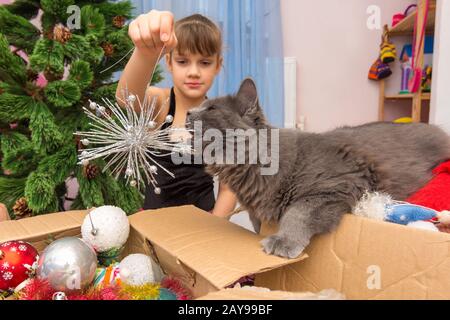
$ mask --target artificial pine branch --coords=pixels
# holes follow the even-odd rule
[[[6,8],[0,5],[0,32],[4,34],[8,40],[9,43],[14,46],[23,50],[27,53],[31,53],[35,43],[39,38],[40,32],[37,28],[26,19],[18,15],[13,14]]]
[[[90,101],[102,101],[102,97],[114,101],[117,84],[111,81],[113,74],[123,69],[128,59],[103,72],[127,54],[133,47],[126,24],[131,19],[132,4],[128,1],[113,2],[102,0],[17,0],[12,5],[0,7],[0,98],[1,170],[9,169],[9,176],[0,171],[0,202],[5,203],[10,211],[18,199],[26,198],[27,207],[22,200],[16,208],[29,208],[33,215],[49,213],[61,210],[65,179],[72,174],[76,176],[80,186],[79,193],[71,207],[80,209],[109,204],[120,206],[130,215],[142,207],[144,197],[134,188],[127,186],[123,179],[114,180],[109,171],[103,172],[104,164],[99,160],[91,164],[98,169],[83,173],[83,167],[77,164],[77,151],[78,147],[73,135],[77,131],[87,129],[89,120],[82,111],[82,107],[87,107]],[[66,25],[68,14],[66,10],[69,4],[77,4],[81,9],[81,28],[68,30]],[[43,12],[41,20],[42,32],[27,20],[36,15],[39,7]],[[161,69],[158,68],[151,83],[161,81]],[[105,56],[103,43],[110,43],[110,57]],[[37,83],[38,76],[44,74],[47,84]],[[26,58],[20,56],[22,50],[28,55],[29,65]],[[69,70],[68,78],[63,78],[64,70]]]
[[[40,1],[38,0],[15,0],[13,3],[5,5],[4,6],[8,11],[15,15],[21,16],[26,19],[30,20],[36,17],[39,11],[40,5]]]

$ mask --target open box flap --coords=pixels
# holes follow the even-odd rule
[[[168,252],[189,268],[201,275],[218,289],[229,286],[244,276],[260,273],[297,262],[306,258],[306,254],[291,260],[265,254],[261,249],[260,241],[264,238],[245,229],[220,218],[211,215],[193,206],[181,206],[183,207],[169,208],[140,212],[130,217],[131,226],[153,243]]]
[[[27,218],[21,220],[7,221],[0,223],[0,242],[16,240],[23,240],[25,241],[42,237],[46,237],[63,232],[75,229],[79,235],[79,230],[84,218],[87,213],[86,209],[81,211],[70,211],[61,213],[57,213]]]

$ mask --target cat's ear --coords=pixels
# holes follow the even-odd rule
[[[251,78],[247,78],[241,83],[240,88],[237,94],[237,96],[246,100],[249,102],[252,102],[257,101],[258,97],[257,89],[255,83]]]
[[[258,94],[255,82],[251,78],[247,78],[242,82],[239,90],[237,96],[247,101],[247,105],[246,103],[247,108],[244,113],[251,113],[256,112],[259,108]]]

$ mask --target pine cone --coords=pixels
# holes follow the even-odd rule
[[[85,166],[84,165],[83,171],[84,175],[88,180],[92,180],[95,179],[98,173],[98,167],[94,164],[89,164]]]
[[[17,200],[13,207],[13,211],[16,216],[16,218],[17,220],[29,217],[32,215],[32,211],[28,206],[26,198],[25,199],[24,197]]]
[[[69,28],[62,26],[64,25],[59,24],[57,26],[56,24],[53,30],[53,39],[63,44],[64,44],[71,38],[72,34]]]
[[[115,16],[112,21],[113,25],[118,28],[122,28],[124,26],[126,18],[122,16]]]
[[[111,57],[114,53],[114,48],[112,44],[108,43],[104,43],[100,46],[103,48],[105,56],[107,57]]]

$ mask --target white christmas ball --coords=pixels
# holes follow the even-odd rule
[[[130,225],[126,213],[120,208],[112,206],[103,206],[90,211],[90,218],[88,214],[84,220],[81,228],[82,238],[98,252],[104,252],[114,248],[120,248],[125,244],[128,238],[130,230]]]
[[[119,264],[120,276],[121,281],[129,285],[136,286],[144,285],[151,283],[161,282],[163,277],[163,273],[161,269],[149,256],[141,254],[132,254],[123,259]]]

